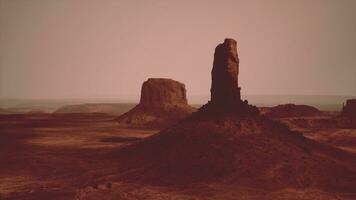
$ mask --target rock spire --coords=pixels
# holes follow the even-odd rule
[[[237,50],[237,42],[232,39],[225,39],[224,43],[218,45],[215,49],[213,67],[212,72],[211,101],[214,104],[220,106],[226,106],[230,107],[241,103],[241,98],[240,91],[241,89],[238,85],[239,61]]]

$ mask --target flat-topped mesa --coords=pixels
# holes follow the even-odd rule
[[[185,86],[184,84],[177,81],[171,79],[157,78],[150,78],[142,84],[141,93],[140,103],[130,110],[117,118],[118,123],[123,126],[134,127],[157,128],[165,127],[173,124],[188,116],[197,109],[188,105]]]
[[[211,99],[211,103],[217,106],[226,107],[234,107],[238,104],[241,104],[241,98],[240,91],[241,89],[238,85],[239,61],[237,50],[237,42],[232,39],[225,39],[224,43],[218,45],[215,49],[213,66],[212,73]]]
[[[141,91],[140,105],[144,107],[154,108],[154,109],[158,108],[162,108],[172,106],[176,106],[187,105],[186,90],[184,84],[177,81],[171,79],[157,78],[150,78],[143,83]]]

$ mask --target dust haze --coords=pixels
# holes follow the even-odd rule
[[[119,98],[132,95],[139,97],[140,84],[149,78],[170,78],[186,83],[188,97],[199,95],[209,96],[210,79],[211,53],[222,38],[230,37],[238,39],[239,54],[243,56],[240,80],[245,94],[290,95],[333,95],[356,96],[356,46],[355,1],[351,0],[332,1],[334,0],[270,1],[257,0],[249,1],[156,1],[145,2],[139,1],[117,1],[109,0],[104,2],[92,0],[87,1],[79,0],[48,1],[38,0],[0,0],[0,97],[5,98]]]

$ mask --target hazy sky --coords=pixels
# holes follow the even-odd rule
[[[230,0],[175,0],[124,0],[0,0],[0,97],[25,98],[77,98],[100,97],[113,98],[139,94],[142,82],[151,77],[162,77],[171,78],[185,83],[189,95],[209,94],[214,47],[228,36],[237,40],[240,60],[240,83],[243,94],[309,94],[356,95],[356,0],[350,0]]]

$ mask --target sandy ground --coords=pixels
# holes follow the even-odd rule
[[[116,166],[110,160],[102,159],[102,155],[114,148],[119,148],[130,143],[153,134],[158,130],[147,130],[119,129],[112,116],[87,114],[88,115],[68,114],[58,114],[54,115],[44,114],[36,115],[22,115],[0,116],[0,194],[1,199],[72,199],[78,188],[96,184],[96,178],[109,174],[110,170]]]
[[[343,127],[339,127],[337,121],[331,116],[319,116],[321,117],[315,116],[317,117],[303,117],[285,118],[275,119],[287,125],[291,129],[302,133],[306,137],[315,140],[319,142],[333,146],[349,152],[356,153],[356,129],[352,128]]]
[[[118,127],[113,116],[98,114],[29,114],[25,115],[0,115],[0,199],[24,199],[28,200],[35,199],[147,199],[242,199],[311,199],[329,200],[346,199],[356,199],[355,194],[330,194],[326,191],[307,189],[286,188],[278,191],[266,191],[255,188],[248,188],[237,185],[222,185],[210,183],[201,183],[178,188],[170,187],[161,187],[150,185],[141,185],[134,183],[126,183],[118,181],[111,181],[118,163],[116,160],[107,159],[106,155],[110,152],[158,132],[158,130],[149,130],[127,129]],[[350,144],[344,141],[331,143],[327,138],[331,135],[346,135],[356,138],[356,131],[349,135],[350,130],[336,130],[330,129],[316,134],[310,131],[308,137],[343,148],[353,152],[356,144]]]

